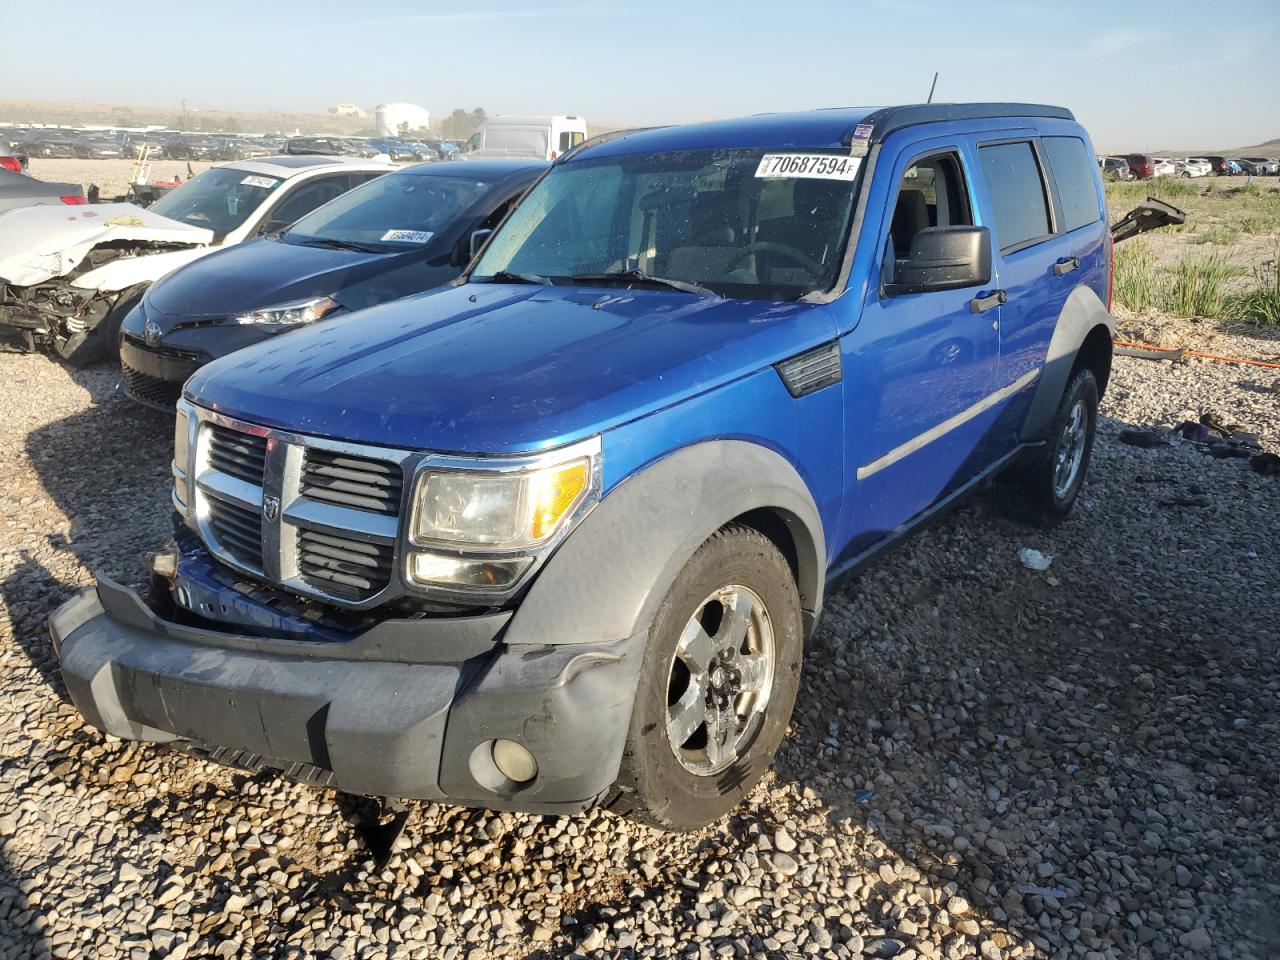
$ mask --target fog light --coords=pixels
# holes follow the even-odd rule
[[[532,753],[522,745],[514,741],[503,739],[499,739],[493,742],[492,753],[493,762],[503,776],[516,783],[525,783],[534,779],[538,772],[538,765]]]
[[[421,585],[447,587],[471,590],[504,589],[514,584],[532,562],[532,558],[524,557],[486,560],[457,558],[424,552],[415,552],[409,556],[408,573],[411,580]]]

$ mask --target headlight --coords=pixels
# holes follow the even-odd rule
[[[598,494],[599,439],[563,451],[563,458],[538,458],[502,469],[478,469],[469,463],[450,469],[431,464],[419,474],[414,492],[406,570],[407,579],[416,585],[463,591],[502,591],[513,587],[533,565],[540,548],[548,547]]]
[[[586,496],[591,486],[591,459],[585,457],[523,472],[497,473],[451,471],[429,472],[420,477],[415,495],[413,537],[414,543],[480,547],[497,550],[518,549],[539,545],[549,539]]]
[[[237,324],[284,328],[313,322],[342,308],[332,297],[324,296],[279,305],[242,314],[233,318],[233,322]]]

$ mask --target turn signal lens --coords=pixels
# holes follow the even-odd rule
[[[535,541],[541,541],[550,535],[586,490],[589,483],[589,465],[585,459],[530,475],[529,494],[531,513],[530,537]]]

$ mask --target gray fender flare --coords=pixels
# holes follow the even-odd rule
[[[609,643],[643,633],[681,570],[698,547],[723,525],[750,511],[769,508],[785,522],[793,542],[799,590],[808,630],[820,612],[826,570],[825,543],[820,515],[809,489],[795,468],[778,453],[754,443],[728,440],[702,442],[668,455],[621,482],[580,523],[547,562],[516,611],[503,639],[509,644]]]
[[[1030,408],[1022,429],[1023,440],[1042,440],[1049,430],[1081,347],[1092,330],[1100,326],[1105,327],[1110,336],[1114,338],[1115,322],[1098,295],[1089,287],[1080,284],[1069,296],[1059,316]]]

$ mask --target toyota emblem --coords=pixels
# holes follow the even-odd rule
[[[149,320],[146,323],[143,331],[146,344],[153,346],[159,343],[163,332],[157,323]]]
[[[279,517],[280,502],[279,498],[274,496],[266,496],[263,501],[263,515],[268,522],[273,522]]]

